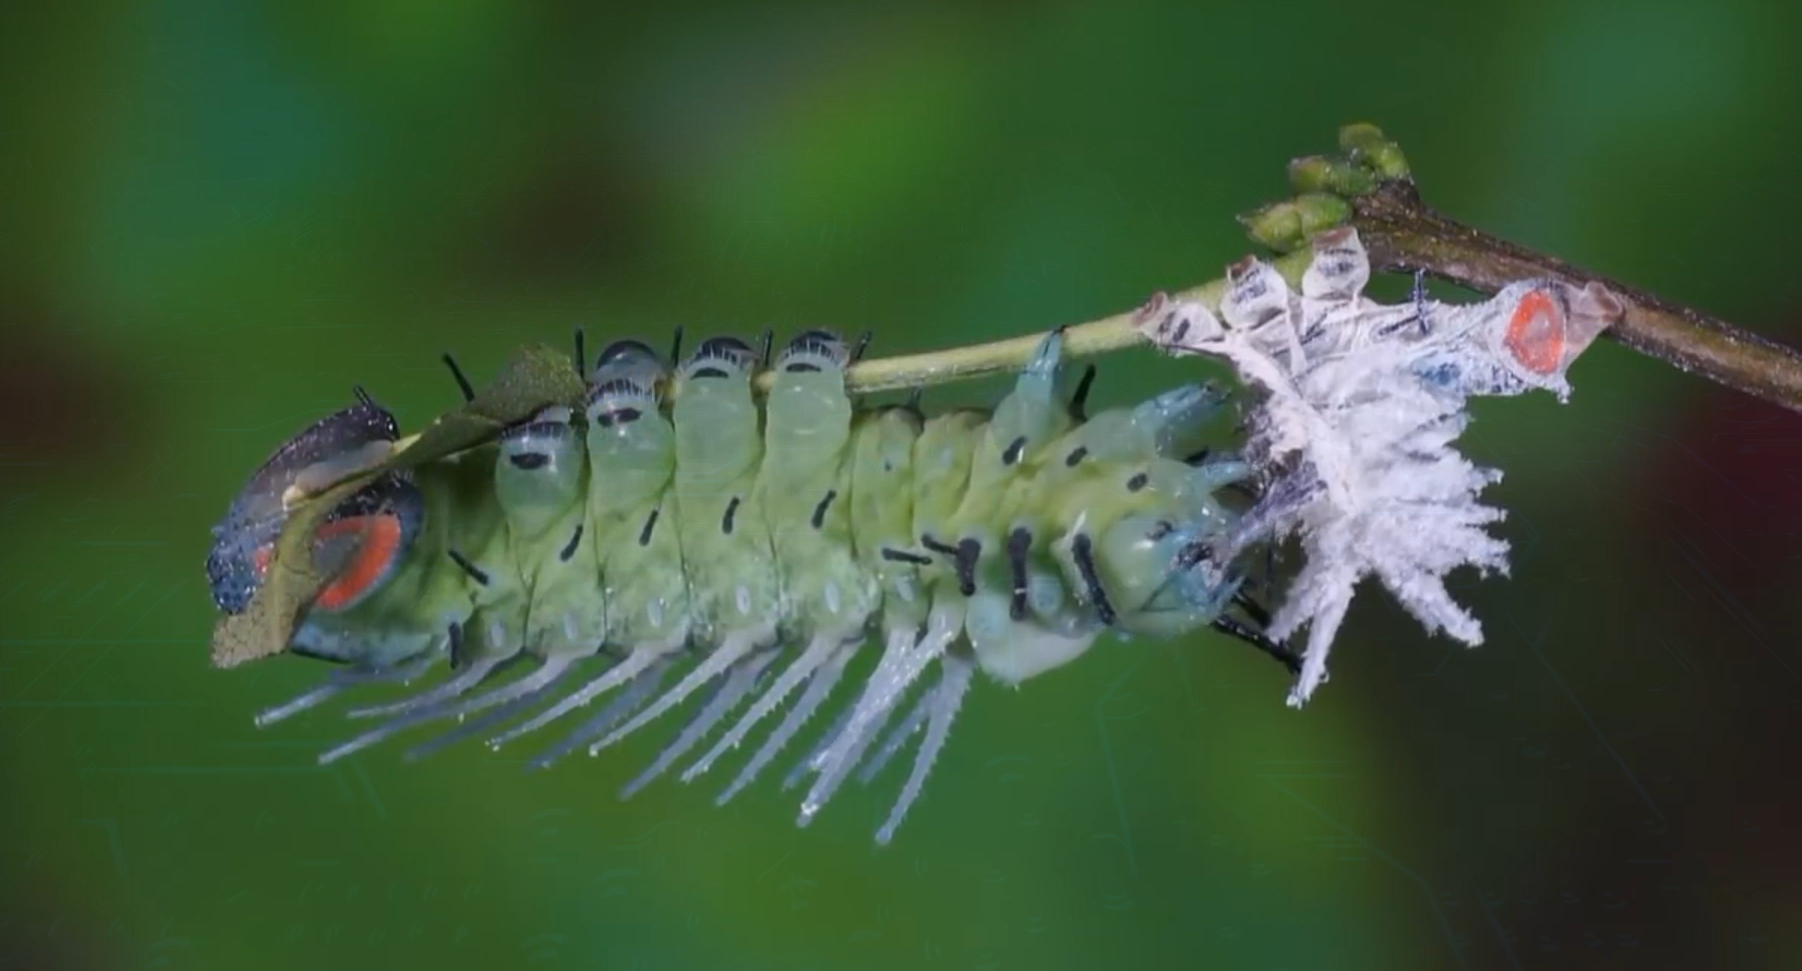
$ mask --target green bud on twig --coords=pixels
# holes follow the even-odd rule
[[[1340,128],[1340,145],[1350,159],[1383,180],[1410,178],[1410,172],[1405,158],[1398,145],[1386,137],[1376,126],[1366,123],[1355,123]]]
[[[1262,245],[1279,252],[1289,252],[1303,248],[1314,234],[1345,223],[1352,215],[1351,205],[1337,195],[1323,192],[1313,192],[1300,195],[1293,199],[1269,205],[1239,217],[1252,239]]]

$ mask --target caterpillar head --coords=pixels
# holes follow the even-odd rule
[[[1104,531],[1095,548],[1096,568],[1112,602],[1116,625],[1125,631],[1153,636],[1171,636],[1191,631],[1211,621],[1228,605],[1242,580],[1216,553],[1216,543],[1225,539],[1225,531],[1204,520],[1179,521],[1144,513],[1119,519]]]
[[[1225,549],[1238,518],[1219,503],[1215,492],[1223,486],[1249,477],[1252,469],[1238,461],[1217,461],[1193,467],[1173,461],[1159,461],[1128,480],[1127,489],[1152,498],[1108,522],[1094,525],[1089,541],[1094,581],[1108,602],[1112,625],[1131,633],[1168,636],[1186,632],[1211,621],[1231,599],[1241,581],[1230,567],[1231,554]],[[1077,557],[1078,576],[1086,582],[1082,561]]]
[[[317,422],[282,445],[252,476],[213,531],[214,539],[205,568],[217,607],[228,613],[242,613],[267,576],[277,540],[289,517],[291,500],[296,493],[310,494],[344,477],[376,467],[387,457],[399,431],[393,416],[359,391],[359,403]],[[314,566],[331,579],[313,601],[314,611],[343,612],[365,601],[389,581],[418,536],[425,512],[421,495],[402,475],[387,472],[332,508],[314,532]]]

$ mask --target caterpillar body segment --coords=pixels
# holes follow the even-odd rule
[[[594,540],[588,545],[603,600],[615,606],[608,613],[606,644],[614,648],[631,646],[634,651],[669,652],[687,642],[691,621],[689,589],[679,536],[679,504],[672,487],[677,463],[676,429],[662,406],[661,389],[669,379],[669,368],[646,346],[628,340],[605,350],[590,377],[586,443],[590,475],[587,495],[588,523]]]
[[[1172,636],[1216,622],[1238,591],[1238,576],[1217,557],[1236,521],[1214,492],[1247,471],[1231,459],[1192,464],[1201,432],[1224,400],[1217,390],[1193,385],[1085,419],[1060,385],[1060,336],[1051,335],[992,414],[964,409],[927,419],[911,406],[859,407],[845,392],[846,345],[828,333],[806,331],[776,356],[767,395],[752,388],[759,355],[733,338],[709,339],[679,365],[632,341],[612,345],[596,360],[582,409],[547,408],[485,445],[381,479],[318,531],[318,555],[358,581],[356,596],[314,604],[292,647],[348,663],[349,670],[264,716],[273,722],[361,684],[412,679],[448,656],[450,676],[412,696],[351,712],[386,721],[321,756],[336,759],[423,723],[458,718],[463,724],[411,751],[419,756],[474,733],[498,747],[567,720],[566,734],[531,763],[543,766],[582,746],[597,753],[703,693],[697,713],[626,793],[672,769],[691,782],[743,747],[755,749],[718,797],[724,803],[756,779],[829,703],[858,650],[879,650],[873,670],[802,764],[801,823],[812,819],[862,764],[877,769],[916,734],[923,740],[880,839],[888,840],[918,795],[978,670],[1010,686],[1079,658],[1104,631]],[[220,529],[214,557],[222,562],[280,530],[239,511],[309,466],[341,458],[312,444],[306,463],[255,479]],[[353,456],[392,432],[360,412],[359,432],[331,442]],[[212,568],[216,598],[227,608],[248,596],[241,570]],[[568,717],[601,701],[587,718]]]

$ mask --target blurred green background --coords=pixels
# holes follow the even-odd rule
[[[497,0],[357,0],[278,7],[172,0],[9,10],[0,48],[0,968],[1253,968],[1802,967],[1802,421],[1604,343],[1577,366],[1571,405],[1542,396],[1479,403],[1469,453],[1500,468],[1516,577],[1463,585],[1490,638],[1475,652],[1429,637],[1373,589],[1355,605],[1328,686],[1304,713],[1284,708],[1281,672],[1212,635],[1172,644],[1112,642],[1017,692],[978,686],[925,795],[890,849],[869,839],[899,780],[841,797],[807,832],[771,780],[720,812],[707,789],[666,782],[623,804],[615,790],[652,757],[663,736],[533,776],[471,744],[410,765],[391,744],[322,771],[312,757],[347,731],[336,708],[260,733],[250,715],[321,677],[319,665],[287,657],[223,674],[207,666],[206,530],[270,448],[364,384],[413,428],[455,402],[439,351],[485,378],[514,346],[588,328],[590,340],[827,326],[876,332],[876,354],[921,350],[1089,319],[1210,277],[1249,249],[1231,216],[1283,194],[1287,158],[1330,149],[1339,123],[1370,119],[1402,141],[1432,203],[1466,220],[1785,340],[1798,333],[1802,13],[1755,0],[1705,4],[1535,0],[1488,8],[1428,2],[937,7],[527,4]],[[1101,362],[1100,403],[1132,402],[1196,371],[1134,352]],[[933,391],[935,405],[992,401],[996,386]]]

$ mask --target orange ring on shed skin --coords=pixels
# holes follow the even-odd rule
[[[1543,290],[1533,290],[1526,294],[1517,305],[1511,318],[1504,339],[1504,344],[1516,361],[1529,370],[1544,375],[1555,374],[1564,362],[1565,346],[1565,323],[1561,307]]]
[[[315,606],[327,610],[341,610],[351,605],[380,581],[399,554],[403,530],[399,517],[391,513],[342,518],[326,524],[315,533],[316,540],[328,540],[350,533],[360,533],[363,539],[352,560],[338,576],[320,592],[315,601]]]

